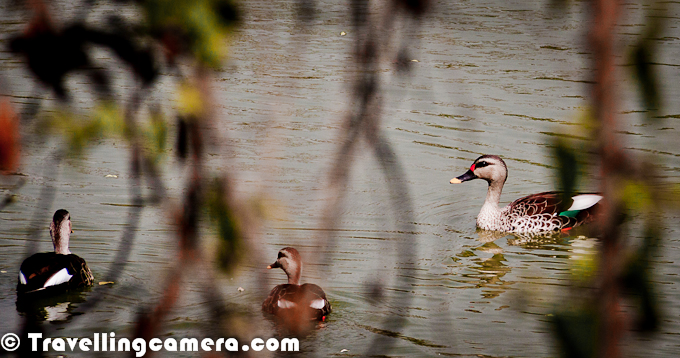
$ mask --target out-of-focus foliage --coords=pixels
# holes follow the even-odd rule
[[[0,101],[0,172],[7,173],[13,172],[18,169],[20,156],[20,147],[19,128],[18,117],[15,113],[9,100],[5,98]]]
[[[569,307],[565,307],[561,308],[559,313],[552,315],[550,320],[557,336],[561,352],[561,356],[571,358],[582,357],[594,357],[596,351],[598,339],[597,324],[597,311],[594,306],[580,303]]]
[[[110,94],[109,82],[106,72],[92,68],[92,62],[86,49],[92,45],[99,45],[110,49],[125,63],[129,65],[146,86],[151,84],[157,76],[157,70],[149,50],[141,47],[135,41],[124,34],[93,29],[82,23],[76,23],[60,30],[55,28],[44,15],[37,14],[27,30],[21,35],[15,37],[10,40],[10,50],[23,55],[30,69],[39,80],[53,89],[59,98],[68,100],[68,91],[64,86],[64,77],[72,71],[87,69],[96,90],[102,97]]]
[[[151,119],[149,125],[143,130],[144,134],[144,142],[147,153],[147,157],[151,158],[155,162],[159,162],[164,155],[167,147],[168,129],[167,123],[162,113],[159,109],[153,109],[151,112]]]
[[[188,119],[182,116],[177,116],[177,137],[176,141],[177,157],[182,161],[186,158],[188,151],[188,145],[189,137],[188,133],[189,129],[188,123]]]
[[[654,118],[661,105],[660,87],[658,77],[654,68],[655,62],[656,44],[656,40],[661,36],[664,24],[661,16],[646,16],[649,20],[646,30],[640,38],[634,48],[629,55],[629,57],[634,69],[633,73],[637,83],[644,107],[648,112],[647,119]],[[663,7],[661,10],[649,7],[650,14],[657,11],[664,11]],[[661,6],[657,2],[656,6]]]
[[[239,221],[228,202],[229,195],[226,181],[221,179],[217,179],[212,182],[206,195],[206,202],[209,215],[213,226],[218,235],[218,242],[216,256],[218,266],[225,271],[229,271],[236,266],[240,257],[245,257],[244,253],[245,247],[240,232]]]
[[[148,0],[143,2],[147,22],[151,32],[160,37],[166,48],[166,56],[170,62],[174,62],[174,57],[187,51],[205,65],[215,68],[219,66],[226,50],[224,40],[239,19],[239,14],[235,5],[230,0],[206,0],[184,1],[158,0]]]
[[[205,107],[204,101],[201,97],[201,92],[194,86],[188,82],[184,82],[179,85],[177,97],[177,102],[179,115],[184,117],[189,116],[198,117],[202,115]]]
[[[571,202],[570,198],[575,194],[578,180],[580,167],[577,159],[579,155],[576,149],[569,145],[566,140],[560,138],[555,141],[554,146],[555,155],[557,163],[557,167],[559,175],[559,188],[562,193],[562,203],[569,203]],[[563,211],[567,209],[565,206],[558,211]]]
[[[66,154],[70,156],[81,156],[88,145],[102,138],[106,135],[113,136],[122,136],[125,132],[125,123],[116,105],[111,103],[106,103],[95,107],[92,112],[92,116],[87,116],[79,115],[63,110],[58,111],[43,117],[37,126],[40,135],[56,134],[60,134],[68,145]]]
[[[551,144],[554,160],[554,165],[557,171],[558,177],[557,187],[563,194],[563,203],[571,202],[566,198],[570,198],[579,190],[579,178],[586,174],[588,167],[588,160],[589,156],[594,150],[593,143],[590,139],[597,129],[597,123],[595,122],[591,108],[580,110],[575,118],[576,125],[569,127],[567,132],[557,135]]]
[[[202,0],[192,1],[170,0],[127,1],[139,10],[142,16],[135,20],[117,15],[111,15],[104,29],[77,18],[70,23],[57,25],[46,7],[39,3],[27,7],[31,11],[31,19],[24,31],[11,37],[8,43],[10,50],[24,58],[27,65],[37,80],[46,85],[64,102],[70,102],[70,92],[65,78],[75,72],[86,74],[96,99],[88,114],[76,113],[63,108],[48,116],[43,116],[37,126],[42,134],[61,134],[66,144],[66,155],[82,155],[85,148],[101,138],[122,136],[126,140],[141,141],[148,159],[155,163],[162,158],[168,137],[168,125],[160,108],[151,109],[149,119],[132,125],[128,116],[136,116],[137,107],[155,82],[162,64],[155,55],[154,48],[162,48],[169,66],[174,67],[178,56],[189,58],[198,67],[218,67],[226,52],[229,34],[234,30],[240,16],[237,8],[231,0]],[[180,118],[178,136],[178,155],[185,158],[191,137],[188,123],[199,119],[204,114],[205,102],[198,89],[182,76],[179,82],[176,100]],[[93,60],[92,51],[94,47],[109,49],[142,86],[130,102],[124,105],[112,101],[111,70]],[[3,146],[0,150],[0,171],[16,170],[19,146],[9,137],[18,137],[6,107],[2,107],[3,121]],[[153,46],[153,40],[161,46]]]
[[[571,244],[572,248],[571,265],[570,264],[571,279],[578,285],[589,286],[590,281],[594,279],[596,274],[599,263],[596,248],[598,243],[596,239],[579,236],[573,240]]]
[[[59,134],[67,144],[67,156],[77,157],[83,155],[86,148],[101,139],[118,137],[129,141],[137,137],[137,132],[133,132],[128,126],[119,107],[114,102],[104,102],[95,106],[89,116],[76,114],[62,110],[43,117],[36,127],[38,128],[38,134],[43,135]],[[146,151],[146,156],[156,162],[164,156],[168,134],[167,124],[160,111],[152,111],[150,121],[141,125],[139,139]]]
[[[631,57],[635,70],[635,75],[643,101],[644,106],[650,111],[655,111],[659,109],[660,97],[657,90],[658,84],[656,73],[653,68],[653,56],[654,52],[653,48],[654,42],[644,38],[631,53]]]
[[[567,300],[559,305],[551,321],[564,357],[588,357],[619,354],[618,346],[626,326],[648,332],[658,329],[660,307],[654,294],[652,260],[661,237],[659,226],[663,201],[660,186],[656,181],[654,158],[640,158],[627,153],[619,142],[612,139],[616,132],[616,100],[619,96],[615,82],[614,60],[616,47],[602,46],[615,39],[617,16],[623,9],[617,1],[595,0],[590,3],[593,16],[590,32],[590,40],[593,52],[593,75],[601,81],[594,83],[593,116],[588,122],[595,123],[585,141],[592,146],[594,155],[589,158],[600,166],[594,168],[600,177],[604,197],[600,212],[601,218],[594,224],[600,235],[598,258],[587,261],[587,256],[578,259],[592,265],[597,274],[592,275],[592,269],[574,270],[575,278],[570,288],[577,302]],[[638,39],[628,57],[643,103],[646,119],[655,118],[662,105],[661,87],[654,67],[658,40],[661,36],[666,16],[656,16],[665,11],[666,3],[653,1],[645,6],[648,13],[646,30]],[[569,190],[578,180],[575,159],[590,152],[562,140],[554,146],[560,180],[564,190]],[[640,227],[643,231],[641,240],[636,241],[627,237],[629,232]],[[568,1],[556,0],[552,4],[562,7],[568,6]],[[625,313],[620,310],[623,301],[628,308]]]
[[[625,204],[628,211],[632,213],[652,214],[654,210],[654,202],[651,194],[650,189],[646,183],[642,183],[638,181],[630,180],[625,180],[622,188],[620,191],[623,201]]]
[[[44,117],[37,127],[44,133],[57,133],[63,135],[70,154],[80,155],[91,142],[109,136],[123,136],[128,140],[141,139],[149,157],[157,161],[165,150],[168,136],[167,124],[160,110],[153,110],[147,124],[129,128],[129,118],[138,108],[119,109],[120,104],[111,102],[113,91],[110,84],[110,70],[92,60],[92,47],[101,47],[111,50],[143,87],[139,91],[150,90],[158,75],[161,64],[154,56],[153,48],[164,48],[168,65],[175,66],[177,56],[192,58],[198,66],[218,67],[226,52],[228,36],[238,22],[239,12],[232,0],[203,0],[191,1],[169,0],[128,1],[139,10],[142,17],[136,22],[118,15],[110,16],[107,29],[100,29],[79,19],[61,26],[55,24],[44,5],[26,6],[32,11],[31,19],[24,32],[10,37],[8,49],[24,58],[28,67],[38,80],[53,90],[56,96],[67,103],[70,99],[65,77],[77,71],[88,76],[97,99],[89,114],[75,114],[64,108],[49,117]],[[178,85],[177,106],[181,119],[177,138],[180,158],[185,158],[188,140],[188,118],[195,121],[204,114],[205,104],[199,90],[188,81],[181,78]],[[2,140],[2,170],[16,169],[18,147],[10,140]],[[6,119],[2,135],[12,137],[16,131]],[[156,47],[148,40],[155,40],[162,46]],[[142,93],[137,97],[143,99],[146,94]],[[4,106],[3,113],[10,113]]]
[[[655,290],[653,285],[652,268],[651,264],[653,257],[656,253],[656,249],[661,238],[659,231],[655,228],[648,227],[641,247],[631,255],[628,259],[627,265],[622,275],[622,285],[626,292],[633,301],[637,303],[637,315],[634,319],[635,329],[639,331],[648,332],[658,329],[660,313],[660,308],[656,299]]]
[[[624,295],[633,305],[635,328],[642,331],[652,331],[658,328],[659,306],[654,294],[651,264],[654,251],[661,237],[659,231],[655,230],[657,213],[659,209],[658,202],[654,200],[653,188],[648,182],[631,178],[623,178],[613,194],[619,197],[624,204],[622,216],[629,219],[639,217],[643,219],[645,228],[644,239],[639,247],[627,247],[620,258],[623,271],[617,274]],[[561,348],[562,357],[593,357],[601,348],[602,340],[597,329],[602,319],[602,310],[594,309],[598,304],[598,295],[595,283],[603,274],[600,260],[596,257],[585,256],[579,257],[574,270],[574,280],[572,290],[583,290],[578,302],[561,303],[552,315],[551,322]],[[560,180],[566,180],[572,183],[576,183],[581,172],[576,169],[576,157],[580,147],[571,145],[568,141],[558,141],[554,148]],[[647,163],[648,168],[653,164]]]

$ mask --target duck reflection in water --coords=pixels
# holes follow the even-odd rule
[[[78,306],[86,301],[86,297],[91,288],[86,288],[81,290],[65,292],[54,296],[43,296],[34,298],[29,300],[17,299],[16,304],[17,311],[23,316],[28,316],[34,321],[61,322],[69,322],[73,316],[80,314],[75,311]]]
[[[464,279],[463,283],[472,284],[475,289],[483,288],[482,296],[488,299],[498,297],[507,290],[509,286],[514,284],[514,281],[507,281],[502,278],[511,271],[511,267],[507,264],[507,260],[503,254],[504,250],[492,241],[491,241],[471,250],[467,250],[460,255],[464,257],[468,257],[470,262],[467,266],[468,268],[467,272],[461,275]]]
[[[477,239],[482,245],[473,248],[469,247],[452,259],[462,264],[467,268],[459,275],[464,278],[458,282],[470,285],[470,288],[483,289],[482,297],[489,299],[498,297],[512,285],[519,283],[519,281],[510,281],[503,278],[521,263],[508,260],[503,253],[507,250],[514,251],[509,247],[516,246],[521,247],[523,251],[539,257],[546,255],[541,250],[550,250],[550,256],[557,256],[573,260],[572,265],[583,265],[590,261],[595,250],[593,247],[597,245],[597,240],[581,235],[576,236],[572,234],[582,231],[570,231],[571,235],[559,232],[548,235],[543,234],[539,235],[510,233],[477,229]]]

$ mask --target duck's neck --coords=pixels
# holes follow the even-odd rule
[[[504,182],[490,182],[489,185],[486,198],[481,210],[482,212],[493,213],[499,212],[500,210],[499,206],[500,198]]]
[[[286,272],[288,279],[288,284],[297,285],[299,285],[301,274],[301,272],[302,266],[300,262],[298,265],[300,266],[296,267],[290,267],[292,268],[292,272],[286,271]]]
[[[65,255],[71,254],[69,249],[70,229],[67,225],[61,225],[61,228],[58,230],[51,230],[51,236],[55,253]]]
[[[500,230],[501,209],[499,208],[499,204],[503,183],[497,183],[491,182],[490,181],[486,199],[477,218],[477,226],[486,230]]]

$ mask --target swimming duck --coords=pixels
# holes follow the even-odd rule
[[[330,302],[328,301],[324,292],[320,287],[314,284],[307,283],[299,285],[302,267],[301,256],[296,249],[291,247],[287,247],[280,250],[276,262],[268,266],[267,269],[277,268],[281,268],[286,274],[288,278],[288,283],[279,285],[273,288],[269,295],[262,305],[262,310],[287,320],[297,320],[301,322],[318,320],[323,321],[332,309]]]
[[[475,179],[484,179],[489,183],[486,199],[476,220],[478,227],[482,229],[523,234],[537,234],[558,231],[567,231],[574,227],[592,220],[597,209],[596,204],[602,199],[601,195],[591,193],[574,195],[570,200],[563,202],[562,192],[546,192],[530,195],[516,200],[503,208],[498,207],[503,186],[507,178],[507,167],[505,163],[500,157],[493,155],[483,155],[476,159],[468,170],[464,174],[450,180],[450,184],[456,184]]]
[[[63,209],[55,211],[50,228],[50,234],[54,248],[54,252],[37,253],[24,260],[19,271],[17,290],[19,294],[26,294],[45,290],[54,291],[64,290],[93,285],[93,276],[85,260],[69,251],[69,241],[72,230],[72,225],[69,212]]]

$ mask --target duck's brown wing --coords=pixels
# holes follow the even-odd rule
[[[301,293],[303,293],[305,298],[303,302],[309,302],[309,306],[315,310],[316,314],[316,320],[322,320],[327,315],[331,313],[332,309],[330,302],[327,299],[324,291],[319,286],[314,284],[306,283],[301,286]]]
[[[72,269],[74,273],[74,277],[71,283],[72,287],[89,286],[94,283],[94,278],[92,273],[90,269],[85,260],[78,256],[73,254],[68,255],[68,264],[71,271]]]
[[[580,193],[568,198],[564,199],[562,193],[557,191],[551,191],[530,195],[516,200],[509,205],[511,215],[518,217],[554,216],[553,220],[559,220],[560,223],[559,228],[565,228],[577,226],[593,220],[598,208],[597,203],[602,196],[595,193]],[[579,209],[568,210],[576,205]]]
[[[546,192],[530,195],[516,200],[509,205],[511,208],[512,213],[521,216],[529,216],[545,214],[557,214],[564,206],[561,193],[553,191],[554,192]]]
[[[273,314],[277,314],[281,308],[286,308],[285,302],[293,302],[292,299],[297,293],[300,287],[296,285],[286,284],[282,284],[274,287],[267,298],[265,300],[262,305],[262,311]],[[280,304],[279,301],[281,300],[285,301]]]
[[[262,305],[262,311],[269,313],[285,318],[294,317],[297,319],[304,318],[304,320],[321,320],[331,312],[331,306],[327,299],[323,290],[318,286],[314,284],[304,284],[300,286],[288,284],[284,284],[274,287],[267,298]]]

